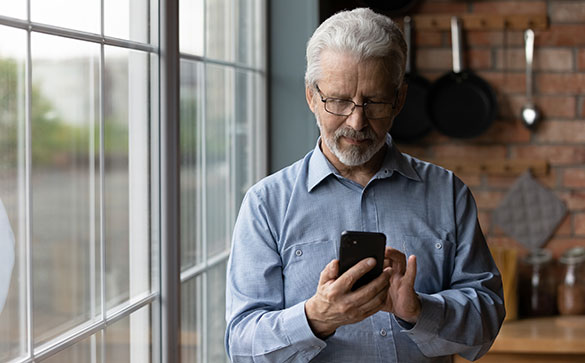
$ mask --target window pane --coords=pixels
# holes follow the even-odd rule
[[[210,269],[207,275],[207,289],[206,293],[207,303],[207,348],[208,362],[227,362],[227,357],[224,346],[224,335],[226,327],[225,314],[225,292],[226,270],[226,262],[217,265]]]
[[[179,20],[180,32],[179,41],[180,39],[180,51],[183,53],[188,53],[203,56],[204,50],[204,0],[180,0]]]
[[[7,1],[0,1],[0,15],[6,16],[23,19],[26,19],[26,0],[11,0]]]
[[[233,7],[230,0],[206,0],[206,17],[205,21],[206,27],[206,56],[213,59],[228,61],[234,61],[233,52],[234,45],[233,36],[234,31],[233,24],[234,24],[232,11]]]
[[[207,255],[212,256],[224,251],[228,248],[229,244],[231,227],[230,223],[231,203],[234,197],[230,195],[229,174],[230,176],[229,163],[230,152],[228,140],[230,127],[232,127],[233,113],[233,82],[234,74],[233,69],[214,65],[207,65],[206,92],[205,147],[205,189],[206,202],[205,207]]]
[[[149,128],[149,57],[147,53],[114,47],[105,47],[104,89],[104,105],[105,193],[104,197],[106,257],[106,291],[107,309],[139,294],[150,291],[149,267],[150,262],[149,215],[149,178],[148,158]]]
[[[152,361],[151,311],[151,306],[146,306],[108,327],[105,331],[105,362],[147,363]]]
[[[101,355],[98,348],[102,340],[102,332],[97,333],[84,340],[73,345],[43,361],[47,363],[59,363],[100,362],[101,360]],[[95,356],[95,360],[91,358]]]
[[[201,350],[202,330],[201,326],[202,320],[202,286],[201,282],[202,276],[200,275],[183,283],[181,289],[181,361],[187,363],[194,363],[201,362],[202,348]]]
[[[18,339],[26,332],[25,307],[26,302],[24,253],[25,243],[25,84],[26,31],[0,26],[0,98],[0,205],[0,256],[0,361],[6,361],[24,354],[26,350],[25,342]]]
[[[104,31],[106,36],[109,36],[141,42],[148,43],[149,9],[149,0],[104,0]]]
[[[181,84],[180,95],[181,99],[180,110],[180,124],[181,166],[180,176],[181,188],[180,192],[181,214],[181,266],[182,270],[192,266],[200,261],[201,257],[200,245],[201,207],[201,157],[200,152],[201,140],[200,135],[202,104],[201,63],[181,61]]]
[[[101,12],[100,7],[100,0],[31,0],[31,20],[34,22],[44,23],[56,26],[101,34],[100,17]]]
[[[252,123],[254,119],[254,104],[255,92],[253,78],[253,74],[249,72],[238,71],[236,76],[235,119],[235,126],[233,140],[235,149],[232,170],[235,186],[235,202],[236,204],[234,216],[240,208],[241,202],[247,190],[252,184],[253,171],[254,165],[252,157]],[[232,225],[236,221],[232,220]]]
[[[95,268],[99,256],[97,252],[99,207],[96,153],[98,101],[99,45],[90,43],[33,33],[32,38],[32,169],[31,173],[32,195],[32,262],[34,330],[35,343],[42,343],[74,326],[95,316],[99,310],[95,279]],[[54,51],[49,54],[37,50],[38,43],[53,49],[70,49],[69,56]]]

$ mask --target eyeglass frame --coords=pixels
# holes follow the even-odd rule
[[[369,119],[374,120],[379,120],[384,119],[390,117],[390,115],[388,116],[377,118],[373,118],[367,117],[366,112],[366,107],[370,104],[384,104],[391,105],[391,109],[394,110],[396,107],[398,100],[399,88],[396,89],[393,103],[388,102],[384,102],[368,101],[364,102],[360,105],[356,103],[350,99],[346,99],[331,97],[325,97],[317,84],[314,85],[319,95],[322,102],[323,102],[325,111],[333,115],[347,117],[351,116],[357,107],[361,107],[363,111],[364,116]],[[334,113],[328,110],[326,106],[328,100],[334,100],[341,101],[350,102],[354,105],[352,108],[350,113],[346,115]]]

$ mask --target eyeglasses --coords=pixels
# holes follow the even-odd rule
[[[329,113],[339,116],[348,116],[352,114],[356,107],[362,107],[366,118],[373,120],[378,119],[382,119],[390,117],[393,109],[395,108],[398,97],[398,88],[396,91],[394,103],[381,102],[367,101],[360,105],[357,104],[351,100],[324,97],[317,84],[315,87],[324,105],[325,110]]]

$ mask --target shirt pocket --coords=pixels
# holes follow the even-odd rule
[[[291,246],[284,250],[282,255],[283,261],[283,279],[285,295],[285,307],[292,306],[301,301],[305,300],[314,295],[317,288],[321,272],[329,262],[337,257],[337,244],[329,240],[318,240],[316,241],[298,244]]]
[[[431,294],[443,290],[449,286],[452,267],[452,260],[451,256],[453,249],[453,243],[449,241],[434,237],[404,236],[403,235],[401,245],[396,247],[404,252],[407,258],[411,255],[415,255],[417,259],[417,273],[415,283],[415,290],[424,293]]]

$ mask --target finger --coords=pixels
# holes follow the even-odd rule
[[[319,285],[323,285],[324,284],[328,281],[333,280],[337,277],[338,271],[338,261],[339,260],[335,259],[326,265],[326,266],[321,272],[319,281]]]
[[[369,271],[375,266],[376,262],[375,258],[366,258],[357,263],[344,273],[336,280],[335,284],[345,290],[349,290],[355,282]]]
[[[388,290],[390,281],[390,269],[386,269],[376,278],[369,283],[361,287],[352,293],[351,297],[355,302],[355,303],[360,305],[366,303],[377,295],[381,292],[385,292]]]
[[[380,291],[373,297],[360,306],[359,309],[364,318],[371,315],[384,308],[386,304],[386,300],[388,295],[388,290],[387,288]]]
[[[401,252],[395,249],[392,248],[386,251],[386,256],[390,261],[390,267],[392,267],[395,272],[400,272],[398,273],[403,274],[405,273],[406,265],[406,256]]]
[[[404,280],[407,285],[413,287],[414,285],[415,280],[416,276],[416,270],[417,266],[416,257],[415,255],[411,255],[410,257],[409,255],[408,263],[405,275],[404,276]]]

